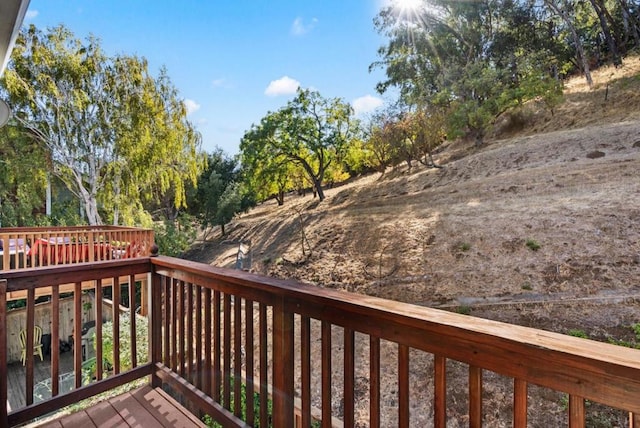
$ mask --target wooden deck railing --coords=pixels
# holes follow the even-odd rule
[[[71,227],[0,228],[0,272],[3,271],[58,264],[69,264],[126,258],[149,256],[154,239],[153,230],[114,226],[74,226]]]
[[[529,403],[528,395],[534,387],[568,394],[565,424],[571,427],[585,426],[588,410],[586,400],[628,412],[630,426],[640,426],[640,351],[633,349],[396,302],[221,269],[167,257],[137,259],[36,269],[29,272],[10,272],[5,285],[0,282],[0,306],[4,290],[27,289],[58,283],[118,278],[121,283],[134,275],[151,272],[150,362],[44,402],[11,412],[8,416],[0,414],[0,423],[15,424],[149,373],[153,386],[167,386],[196,408],[226,426],[310,427],[314,418],[320,419],[324,427],[339,425],[352,428],[358,421],[373,426],[426,426],[445,427],[454,407],[466,403],[463,418],[476,428],[496,416],[486,408],[488,386],[497,377],[509,379],[509,386],[491,389],[510,412],[502,417],[515,427],[526,427],[529,413],[540,410],[539,403]],[[0,401],[6,399],[5,362],[0,352]],[[27,362],[27,384],[33,359],[31,355]],[[0,328],[0,344],[7,340],[4,330]],[[80,362],[76,354],[76,373]]]

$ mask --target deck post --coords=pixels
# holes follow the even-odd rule
[[[273,426],[285,428],[294,428],[294,381],[293,377],[294,363],[294,317],[292,312],[285,312],[284,300],[281,300],[273,306],[273,361]]]
[[[7,362],[7,331],[6,324],[7,306],[6,302],[7,284],[7,280],[0,280],[0,426],[8,426],[8,392],[7,390],[8,386],[7,373],[8,375]]]
[[[151,362],[154,368],[151,377],[151,386],[154,388],[160,387],[162,383],[161,379],[156,374],[156,364],[161,363],[162,359],[162,278],[157,274],[155,265],[151,262],[151,286],[150,301],[151,313],[149,317],[151,327],[150,330],[150,354]]]

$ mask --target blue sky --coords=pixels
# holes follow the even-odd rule
[[[235,0],[231,1],[211,0],[150,1],[144,0],[31,0],[24,25],[34,24],[41,29],[63,24],[83,40],[89,33],[99,38],[107,54],[135,54],[147,58],[154,76],[163,64],[190,111],[189,118],[203,135],[203,150],[212,151],[218,146],[230,155],[237,154],[239,142],[244,132],[268,113],[284,106],[293,95],[297,86],[316,89],[325,97],[339,97],[352,104],[361,116],[385,101],[375,90],[375,85],[385,77],[383,70],[368,71],[369,65],[377,59],[377,49],[386,41],[374,30],[373,19],[385,0]]]

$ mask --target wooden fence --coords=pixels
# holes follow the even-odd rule
[[[76,226],[72,227],[4,228],[0,228],[0,272],[4,271],[42,266],[79,263],[137,257],[149,257],[154,240],[153,230],[110,226]]]

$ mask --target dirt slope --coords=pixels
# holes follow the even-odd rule
[[[443,169],[389,170],[385,176],[371,175],[327,191],[327,199],[320,203],[311,196],[289,196],[281,208],[272,200],[235,219],[227,228],[228,236],[195,245],[185,258],[233,268],[239,241],[252,241],[252,271],[279,277],[293,277],[309,283],[423,305],[461,311],[474,315],[561,332],[579,328],[595,339],[635,339],[629,326],[640,321],[640,61],[633,59],[622,69],[606,69],[596,74],[596,88],[586,92],[580,79],[569,83],[565,102],[552,114],[533,102],[520,112],[498,120],[491,138],[479,150],[463,140],[451,143],[436,156]],[[547,400],[534,410],[533,426],[556,426],[564,413],[558,396],[541,391]],[[486,421],[489,426],[501,426],[509,399],[500,395],[503,390],[488,383],[488,392],[498,394],[486,407],[495,409],[496,421]],[[451,420],[464,424],[464,402],[451,408]],[[624,420],[625,414],[603,417],[613,425]],[[306,237],[304,255],[302,249],[302,231]]]
[[[328,191],[326,200],[320,203],[310,195],[303,197],[289,196],[282,208],[270,200],[231,223],[228,236],[197,245],[184,257],[233,268],[239,240],[252,240],[252,271],[270,275],[296,278],[315,284],[432,306],[477,304],[513,300],[531,301],[618,295],[636,295],[640,289],[640,83],[640,60],[629,60],[625,69],[605,69],[596,74],[596,89],[585,93],[581,78],[569,83],[565,102],[553,115],[532,103],[525,112],[498,120],[494,134],[513,134],[509,139],[491,139],[480,150],[461,140],[441,150],[438,158],[445,168],[389,171],[385,176],[369,176]],[[513,116],[525,119],[517,133],[513,128]],[[554,128],[562,129],[532,134],[532,130]],[[527,241],[541,246],[536,252],[526,245]],[[301,233],[307,238],[303,255]]]

